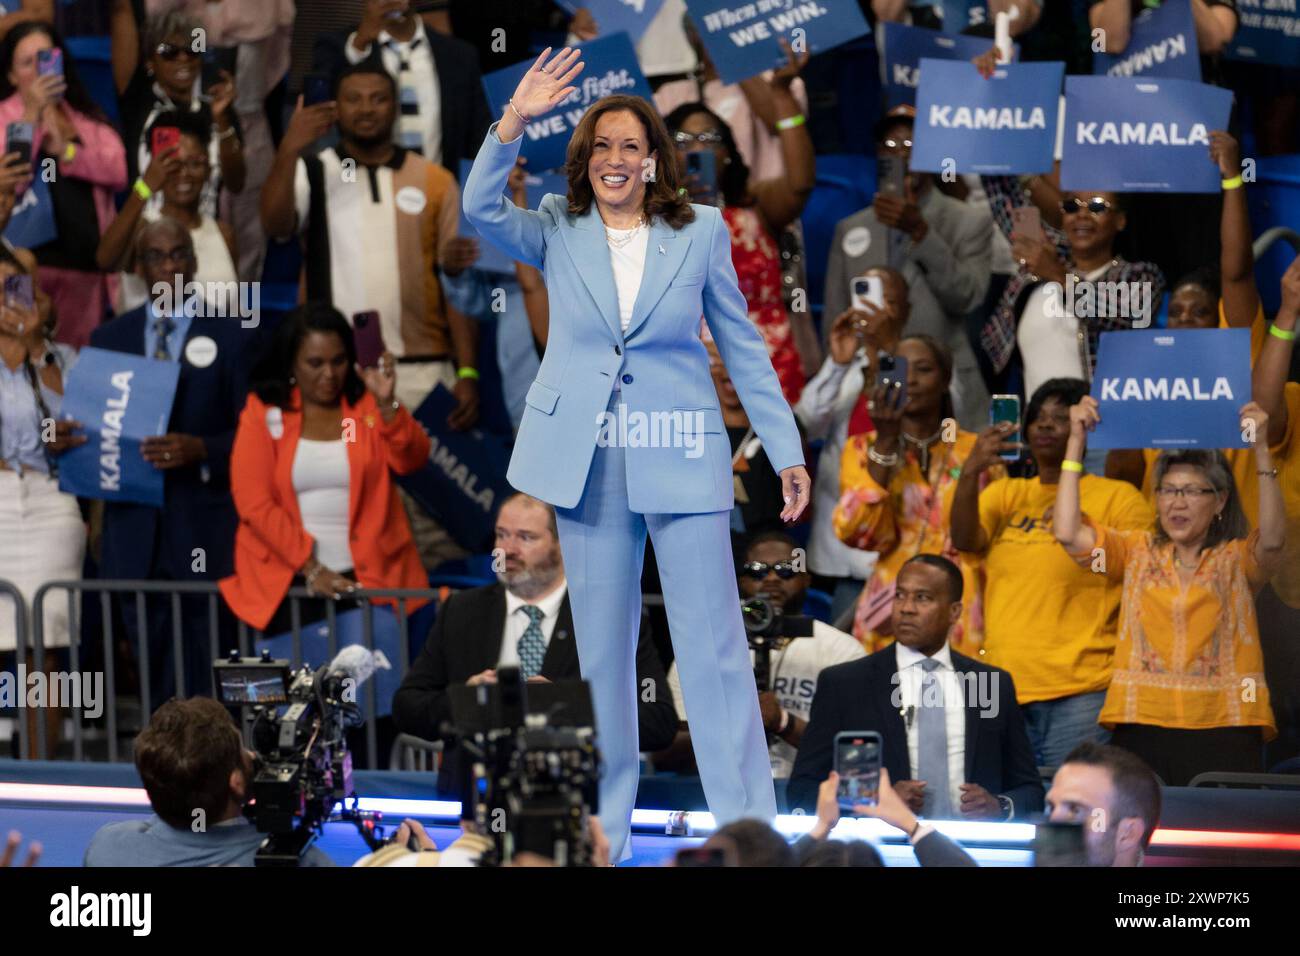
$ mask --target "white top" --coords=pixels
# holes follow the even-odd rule
[[[292,480],[305,530],[316,542],[315,558],[328,569],[337,572],[353,568],[354,564],[349,544],[349,513],[350,471],[345,444],[341,438],[333,441],[318,441],[299,438],[292,469]]]
[[[408,42],[394,40],[385,30],[378,37],[384,69],[393,77],[399,88],[398,116],[394,126],[394,140],[401,145],[411,145],[407,138],[420,143],[424,157],[434,163],[442,163],[441,122],[441,89],[435,63],[423,22],[417,18],[416,31]],[[344,45],[345,57],[351,65],[359,63],[373,55],[373,45],[367,46],[363,52],[357,52],[352,43],[355,33],[350,35]],[[402,115],[400,109],[401,97],[414,96],[418,112],[413,115]],[[403,80],[401,66],[404,61],[409,65],[407,91],[403,93]]]
[[[239,317],[241,291],[238,286],[239,277],[227,243],[215,219],[202,215],[199,225],[189,231],[194,246],[196,267],[193,280],[203,288],[206,301],[216,314],[229,317]],[[151,291],[142,279],[134,271],[119,273],[120,283],[120,312],[130,311],[149,301]],[[146,207],[142,215],[144,222],[155,222],[161,217],[161,212]]]
[[[1061,377],[1086,379],[1081,362],[1078,340],[1079,322],[1074,313],[1073,302],[1065,303],[1065,289],[1057,282],[1046,282],[1036,286],[1025,305],[1017,329],[1017,342],[1023,359],[1026,396],[1032,396],[1038,387],[1050,379]],[[1084,280],[1093,281],[1105,273],[1108,264],[1083,276]]]
[[[527,601],[506,589],[506,615],[501,650],[497,667],[519,666],[518,645],[530,622],[529,615],[522,610],[527,604],[542,608],[543,617],[540,623],[546,648],[554,631],[560,608],[567,593],[567,579],[561,578],[557,587],[550,593],[539,600]]]
[[[772,654],[770,663],[772,688],[782,708],[792,715],[805,721],[809,720],[820,672],[825,668],[867,656],[863,646],[851,636],[821,621],[813,621],[813,636],[791,640],[783,649]],[[777,737],[770,746],[769,753],[774,778],[789,778],[798,749]],[[679,720],[689,722],[676,663],[674,662],[667,676]]]
[[[618,239],[633,236],[631,240],[624,245],[619,246],[607,241],[617,290],[621,328],[625,334],[629,327],[634,306],[642,279],[648,245],[649,229],[645,223],[630,229],[613,229],[605,226],[607,237]]]
[[[961,785],[966,782],[965,771],[965,698],[961,682],[953,667],[950,646],[946,643],[932,658],[942,665],[936,670],[943,692],[948,750],[948,777],[953,811],[959,813],[961,802]],[[896,642],[898,687],[906,731],[911,779],[917,779],[919,759],[919,723],[916,714],[921,702],[921,690],[924,673],[921,663],[927,659],[925,655]]]

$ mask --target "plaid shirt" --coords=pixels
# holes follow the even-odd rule
[[[1003,371],[1017,348],[1016,335],[1021,312],[1029,295],[1042,282],[1021,265],[1017,273],[1011,277],[995,310],[991,313],[980,334],[980,343],[997,371]],[[1013,227],[1010,210],[1027,202],[1015,177],[985,177],[981,178],[995,223],[1010,240]],[[1164,278],[1157,266],[1148,262],[1131,262],[1116,256],[1097,282],[1129,283],[1148,282],[1151,288],[1150,311],[1153,316],[1164,290]],[[1133,327],[1133,317],[1109,316],[1079,317],[1080,364],[1090,380],[1093,372],[1100,332],[1127,330]],[[1071,268],[1070,249],[1064,231],[1044,222],[1043,229],[1047,240],[1055,245],[1058,258]],[[1151,318],[1149,314],[1143,318],[1149,325]]]

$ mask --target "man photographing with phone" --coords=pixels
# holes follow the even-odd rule
[[[835,735],[841,732],[876,731],[882,741],[882,761],[896,792],[912,811],[928,819],[1008,820],[1042,810],[1043,792],[1010,675],[950,650],[948,633],[961,618],[963,585],[961,571],[943,556],[920,554],[907,561],[897,577],[892,609],[894,644],[866,658],[826,669],[819,677],[818,691],[787,790],[790,807],[816,808],[818,790],[833,769]]]

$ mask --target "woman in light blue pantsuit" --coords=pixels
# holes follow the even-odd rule
[[[551,109],[577,88],[568,85],[582,69],[577,50],[546,50],[525,74],[500,121],[489,130],[465,185],[464,211],[480,233],[519,260],[543,269],[550,302],[550,328],[544,359],[531,388],[507,475],[514,487],[555,505],[582,673],[592,686],[599,744],[605,763],[600,814],[615,860],[625,859],[638,776],[636,694],[669,691],[635,686],[635,652],[641,604],[640,582],[646,534],[654,540],[668,619],[703,786],[718,824],[743,817],[774,818],[776,809],[766,742],[739,607],[729,535],[733,491],[731,453],[698,328],[703,315],[764,448],[784,481],[786,520],[794,520],[807,504],[810,486],[797,429],[758,330],[750,321],[732,262],[729,233],[717,208],[690,204],[680,195],[673,144],[653,106],[638,97],[611,96],[595,101],[574,132],[568,148],[569,196],[546,195],[537,211],[519,210],[503,194],[527,121]]]

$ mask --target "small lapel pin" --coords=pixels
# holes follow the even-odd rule
[[[666,251],[663,245],[659,243],[658,248],[658,253],[662,255],[666,255]]]

